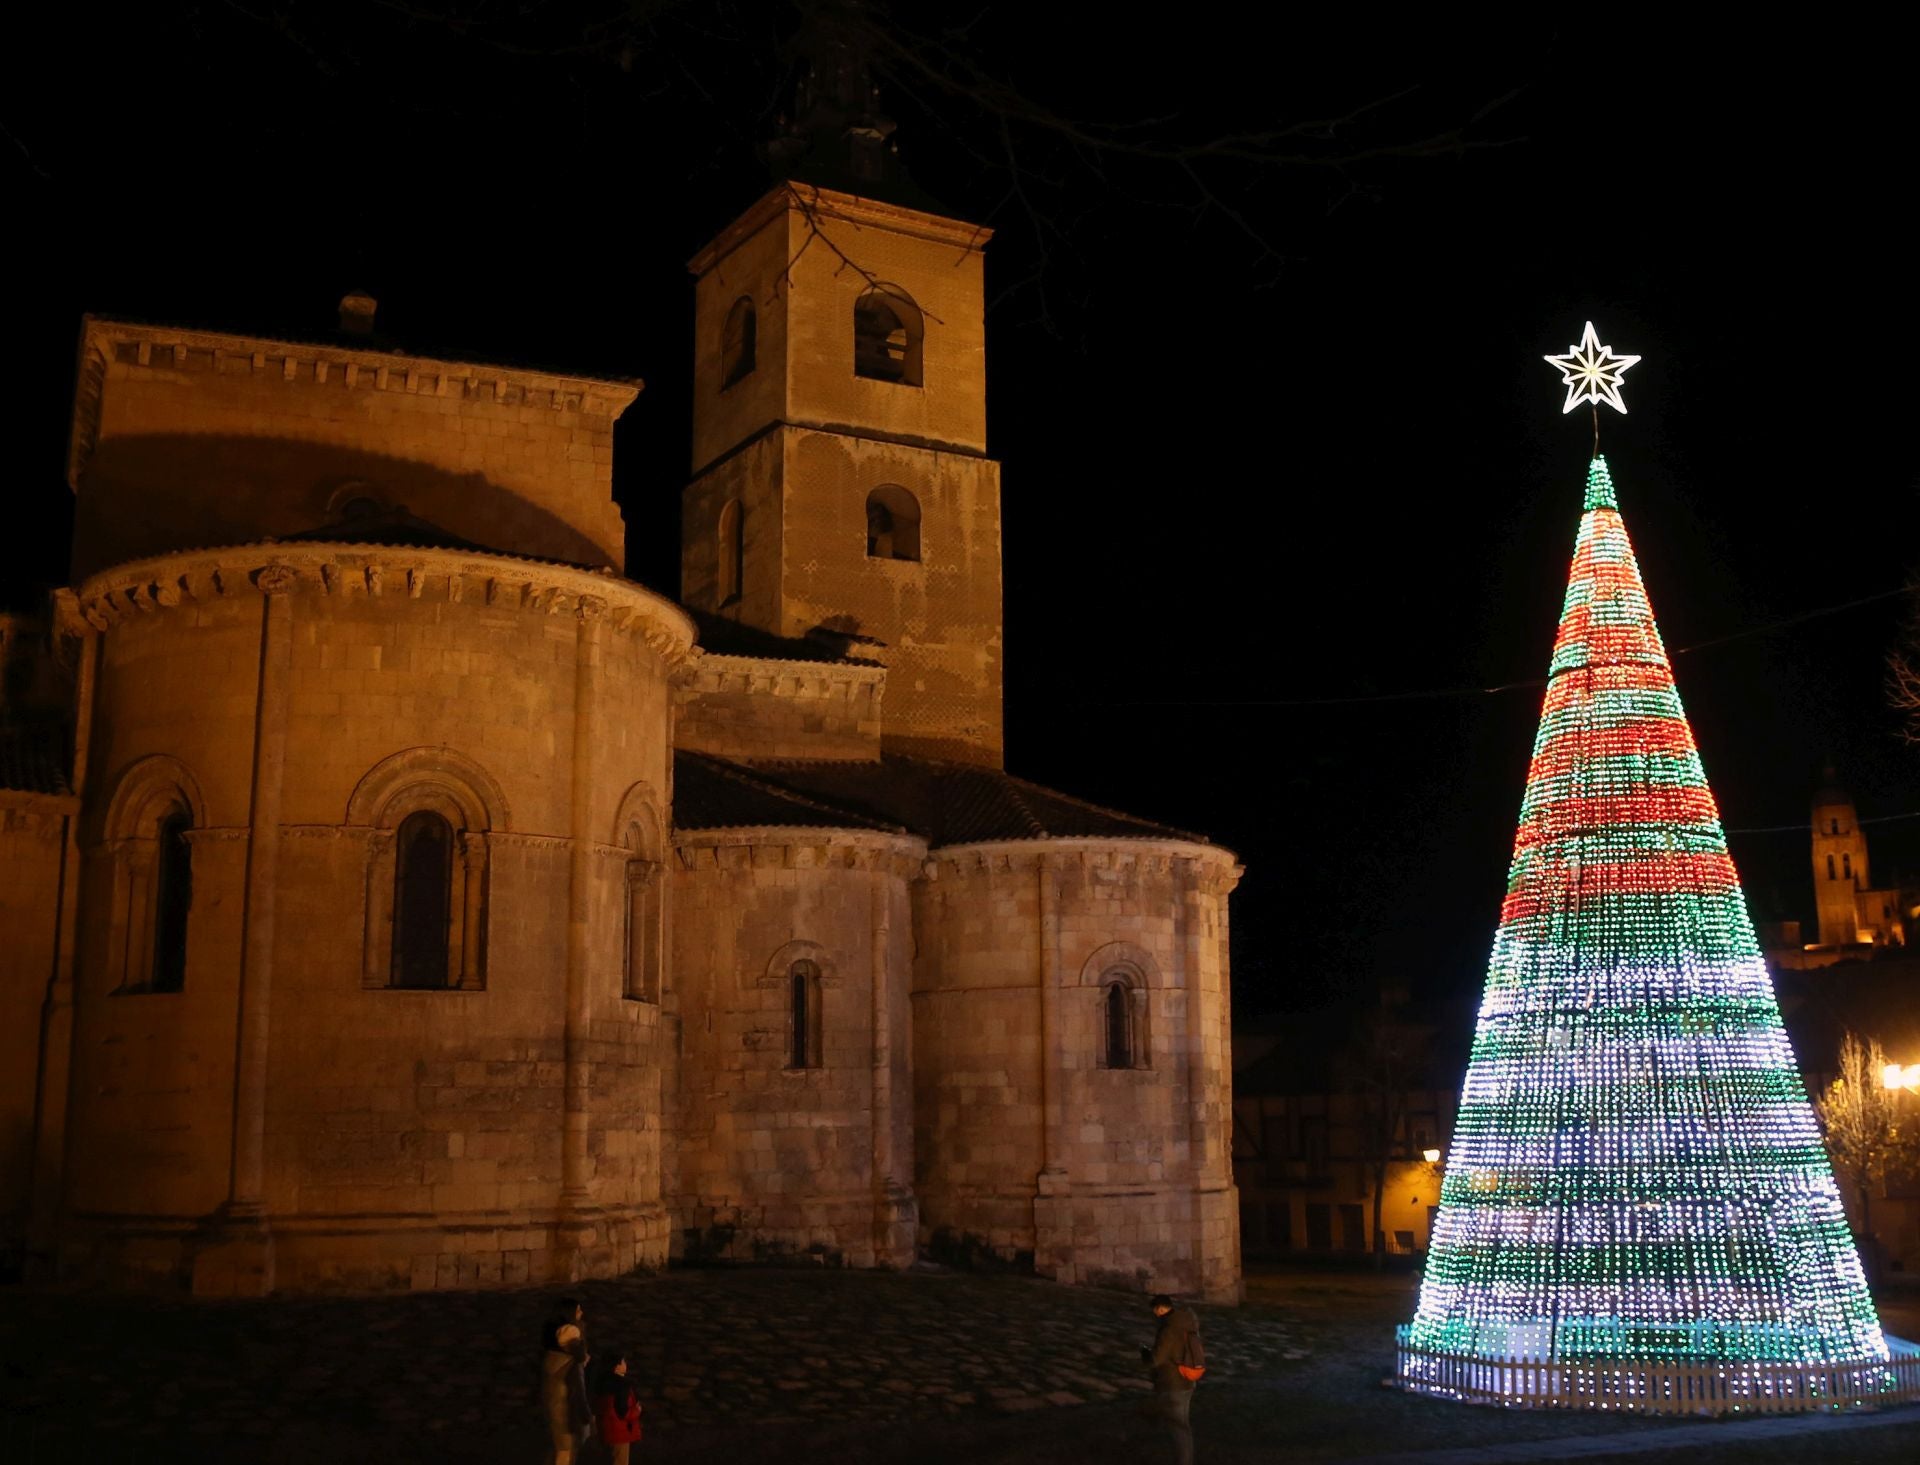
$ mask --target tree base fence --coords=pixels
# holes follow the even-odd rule
[[[1713,1416],[1735,1414],[1781,1414],[1852,1409],[1920,1402],[1920,1347],[1889,1338],[1890,1360],[1849,1363],[1800,1363],[1781,1361],[1692,1362],[1612,1359],[1554,1360],[1468,1356],[1425,1350],[1408,1344],[1408,1327],[1397,1329],[1395,1385],[1408,1391],[1469,1403],[1521,1408],[1591,1409],[1675,1416]]]

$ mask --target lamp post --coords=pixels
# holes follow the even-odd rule
[[[1920,1064],[1903,1065],[1895,1063],[1885,1064],[1882,1070],[1883,1087],[1889,1090],[1903,1090],[1910,1093],[1920,1091]]]

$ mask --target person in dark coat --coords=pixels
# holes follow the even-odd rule
[[[596,1369],[591,1394],[597,1434],[608,1450],[611,1465],[629,1465],[629,1447],[642,1438],[641,1420],[642,1410],[626,1356],[616,1351],[604,1355],[604,1364]]]
[[[1158,1321],[1154,1345],[1141,1348],[1142,1357],[1152,1370],[1153,1390],[1150,1412],[1159,1418],[1168,1432],[1177,1465],[1192,1465],[1194,1454],[1189,1410],[1197,1381],[1205,1371],[1205,1357],[1197,1318],[1189,1308],[1176,1307],[1169,1296],[1162,1294],[1152,1297],[1151,1308]]]
[[[590,1431],[592,1418],[585,1383],[585,1368],[590,1358],[584,1334],[584,1310],[574,1298],[562,1299],[543,1328],[543,1348],[540,1377],[540,1399],[549,1432],[551,1448],[550,1465],[572,1465],[577,1448]]]

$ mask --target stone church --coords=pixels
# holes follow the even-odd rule
[[[922,1256],[1231,1300],[1240,1289],[1236,1195],[1231,1172],[1227,900],[1239,868],[1219,845],[1029,783],[1003,770],[1000,469],[986,451],[982,256],[989,230],[849,188],[783,182],[696,255],[695,409],[679,602],[622,577],[626,529],[611,493],[613,427],[640,385],[396,350],[360,294],[343,301],[339,333],[304,341],[88,317],[82,331],[68,475],[76,506],[70,581],[45,615],[1,622],[0,789],[0,1218],[27,1265],[81,1280],[235,1295],[551,1282],[713,1257],[899,1268]]]

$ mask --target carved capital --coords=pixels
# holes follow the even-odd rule
[[[584,593],[578,598],[576,613],[579,619],[584,622],[598,621],[606,615],[609,605],[604,597]]]
[[[299,584],[299,573],[289,565],[274,564],[262,568],[255,572],[253,579],[256,588],[264,595],[275,595],[291,593]]]

